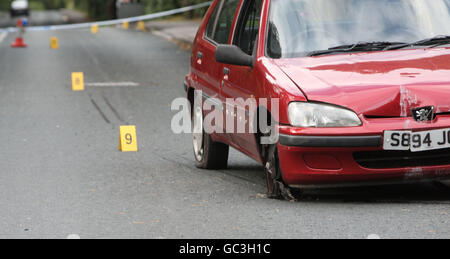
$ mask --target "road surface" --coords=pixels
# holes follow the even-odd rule
[[[230,156],[230,169],[218,171],[203,171],[195,168],[190,135],[174,135],[169,127],[173,113],[169,106],[175,98],[184,96],[182,81],[189,68],[189,53],[163,39],[148,33],[111,28],[104,28],[95,36],[87,30],[27,33],[25,39],[30,47],[26,49],[10,49],[9,44],[14,40],[15,34],[6,35],[0,46],[0,238],[64,238],[68,237],[95,238],[362,238],[372,237],[389,238],[450,238],[450,195],[427,184],[401,186],[324,190],[310,191],[296,203],[266,199],[262,167],[234,150]],[[119,125],[137,125],[139,153],[122,153],[118,151]],[[140,86],[108,87],[88,86],[84,92],[72,92],[70,79],[72,72],[85,72],[86,83],[133,82]],[[49,49],[50,36],[58,36],[61,48],[54,50]]]

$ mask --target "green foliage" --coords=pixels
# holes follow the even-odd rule
[[[11,0],[0,0],[0,10],[7,11],[5,10],[9,10],[11,2],[13,1]]]
[[[37,6],[43,6],[45,10],[46,9],[60,9],[65,7],[65,0],[33,0],[31,1],[30,2],[30,6],[34,5]]]

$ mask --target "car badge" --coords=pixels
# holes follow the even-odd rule
[[[414,119],[418,122],[431,122],[434,118],[434,107],[432,106],[428,106],[426,107],[416,108],[412,109],[412,114]]]

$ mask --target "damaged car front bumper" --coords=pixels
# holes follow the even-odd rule
[[[417,123],[412,117],[380,118],[367,118],[360,116],[363,123],[361,127],[335,128],[301,128],[289,126],[280,126],[280,134],[278,146],[279,152],[280,166],[283,173],[283,179],[290,187],[303,188],[374,185],[410,182],[432,181],[450,179],[450,148],[417,152],[406,150],[387,150],[383,149],[384,132],[391,130],[402,130],[416,132],[448,128],[450,127],[450,115],[439,115],[432,123]]]

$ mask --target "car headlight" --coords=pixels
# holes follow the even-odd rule
[[[292,126],[301,127],[354,127],[362,125],[361,121],[356,114],[352,111],[342,108],[330,105],[313,103],[298,102],[294,102],[289,104],[289,108],[288,109],[290,122]]]

